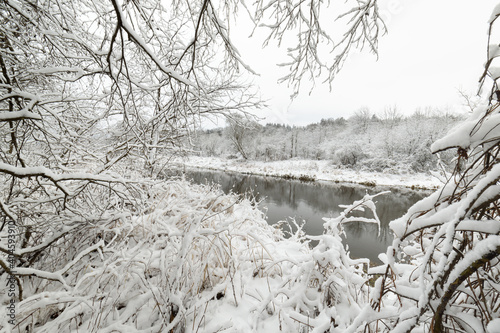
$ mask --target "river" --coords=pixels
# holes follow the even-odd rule
[[[185,172],[186,179],[199,184],[214,183],[219,184],[222,191],[226,193],[230,192],[254,196],[259,203],[259,208],[266,213],[268,223],[274,224],[280,221],[294,219],[299,223],[305,223],[303,229],[308,235],[319,235],[323,233],[323,217],[337,217],[343,209],[338,206],[348,204],[362,198],[367,192],[373,194],[388,190],[392,192],[376,198],[377,213],[381,222],[380,236],[376,224],[360,223],[349,223],[344,226],[346,237],[345,241],[353,258],[364,257],[379,263],[378,254],[386,251],[387,246],[391,244],[393,239],[392,232],[388,227],[389,222],[403,215],[411,205],[430,194],[430,191],[416,191],[404,188],[369,187],[347,183],[315,182],[304,182],[271,177],[266,177],[218,171],[193,170]]]

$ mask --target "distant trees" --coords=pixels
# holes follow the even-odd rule
[[[333,162],[340,166],[352,168],[358,167],[360,161],[368,156],[363,152],[363,148],[359,144],[355,144],[351,143],[351,144],[345,146],[335,151],[332,157]]]
[[[391,129],[399,122],[403,119],[403,115],[399,109],[397,105],[393,105],[389,106],[386,106],[383,111],[381,115],[380,114],[379,119]]]
[[[442,116],[437,112],[424,114],[419,113],[405,118],[397,109],[386,109],[394,112],[378,118],[366,108],[356,113],[347,122],[344,118],[334,119],[323,119],[318,123],[300,127],[293,127],[275,124],[268,124],[264,126],[248,124],[244,126],[229,123],[227,129],[217,129],[217,133],[226,132],[225,136],[218,135],[212,130],[198,132],[193,148],[205,155],[225,157],[239,153],[249,159],[270,161],[294,158],[309,159],[327,159],[340,167],[350,167],[367,170],[394,172],[411,172],[437,169],[437,157],[431,154],[430,147],[432,140],[443,136],[450,127],[457,123],[458,119]],[[445,162],[451,160],[448,153],[442,156]],[[214,144],[221,149],[213,149]]]

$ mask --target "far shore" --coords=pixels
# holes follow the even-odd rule
[[[249,174],[264,176],[268,176],[306,181],[322,181],[339,183],[341,182],[358,184],[368,186],[387,186],[404,187],[415,189],[433,190],[439,188],[442,183],[438,175],[421,173],[403,174],[393,174],[381,172],[371,172],[348,169],[337,168],[328,161],[322,160],[291,160],[267,162],[259,161],[254,161],[239,159],[225,159],[213,157],[188,156],[190,157],[177,158],[173,161],[175,165],[182,167],[195,168]]]

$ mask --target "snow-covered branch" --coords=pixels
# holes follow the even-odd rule
[[[267,2],[258,1],[255,16],[256,23],[271,30],[264,44],[276,39],[280,44],[286,40],[288,34],[296,34],[297,45],[288,48],[289,61],[279,65],[289,68],[290,72],[279,80],[288,83],[294,86],[294,95],[298,93],[301,83],[305,75],[313,82],[322,76],[323,72],[327,73],[324,82],[331,84],[336,75],[340,70],[353,48],[362,48],[367,44],[371,52],[377,54],[378,40],[386,31],[386,27],[379,14],[377,0],[351,2],[346,0],[346,6],[353,6],[349,9],[329,8],[320,1],[313,0],[305,1],[283,0],[275,0]],[[338,21],[346,20],[347,27],[337,28],[344,33],[335,34],[331,32],[336,30],[332,25],[332,15],[336,16]],[[328,53],[324,54],[321,49],[330,48]],[[327,15],[321,13],[328,10]],[[329,61],[332,57],[334,61]]]

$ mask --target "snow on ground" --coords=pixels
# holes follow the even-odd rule
[[[189,156],[190,157],[178,158],[173,163],[187,167],[209,169],[252,174],[265,176],[284,177],[291,176],[295,178],[305,177],[323,181],[346,182],[375,185],[390,186],[402,186],[412,188],[434,189],[443,183],[433,175],[423,173],[398,175],[375,172],[368,172],[337,168],[328,161],[320,160],[292,160],[268,162],[258,161],[252,161],[237,159],[229,160],[216,157],[211,157]]]
[[[17,272],[23,275],[24,297],[16,303],[16,322],[13,326],[0,316],[0,332],[206,332],[304,332],[316,328],[319,333],[335,326],[341,331],[345,330],[367,302],[366,273],[368,260],[351,260],[344,249],[337,225],[346,218],[345,214],[327,222],[332,227],[329,232],[316,238],[320,243],[313,249],[300,231],[286,238],[281,230],[267,224],[262,212],[250,201],[234,195],[225,195],[210,187],[190,184],[184,181],[157,182],[150,187],[142,209],[107,222],[78,224],[78,229],[57,240],[55,234],[46,241],[53,241],[55,246],[44,250],[46,257],[29,268],[18,267]],[[0,304],[5,307],[10,299],[0,294]],[[6,283],[6,274],[0,276],[0,283]]]

